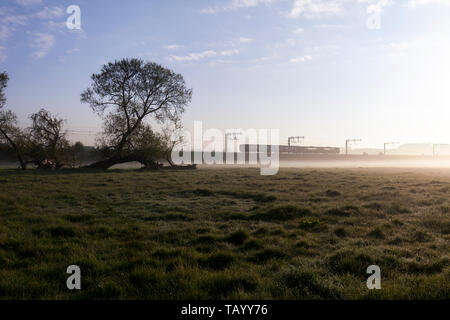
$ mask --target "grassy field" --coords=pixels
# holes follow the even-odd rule
[[[259,176],[259,169],[202,169],[194,171],[162,171],[158,172],[124,171],[95,172],[75,171],[52,172],[0,170],[0,298],[103,299],[334,299],[450,299],[450,170],[414,169],[283,169],[275,176]],[[82,291],[69,291],[66,287],[66,267],[73,264],[80,265],[82,274]],[[373,263],[381,267],[382,290],[368,290],[366,286],[366,268]]]

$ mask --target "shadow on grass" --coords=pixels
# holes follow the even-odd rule
[[[114,169],[102,170],[98,169],[76,168],[66,168],[68,169],[52,170],[30,169],[25,170],[17,169],[0,169],[0,177],[21,176],[44,176],[71,175],[88,174],[111,173],[124,174],[132,172],[143,172],[139,169]],[[149,172],[163,172],[155,170],[156,171],[146,171]]]

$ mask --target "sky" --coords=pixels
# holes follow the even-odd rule
[[[183,117],[184,126],[191,131],[195,121],[203,121],[203,128],[232,129],[280,129],[281,144],[286,144],[288,136],[305,136],[304,145],[332,146],[342,147],[346,138],[360,138],[359,147],[382,147],[387,140],[405,143],[450,143],[450,0],[133,0],[129,1],[109,0],[60,1],[44,0],[1,0],[0,5],[0,71],[7,71],[11,77],[7,92],[8,106],[18,114],[22,127],[29,124],[28,116],[43,107],[66,119],[73,139],[92,145],[95,132],[101,131],[101,121],[86,104],[80,104],[80,93],[89,86],[91,74],[99,72],[103,64],[117,59],[136,57],[161,64],[183,75],[189,87],[193,88],[193,98]],[[68,29],[66,22],[73,11],[66,11],[71,4],[80,7],[80,29]]]

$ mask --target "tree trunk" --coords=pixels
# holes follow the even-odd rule
[[[26,163],[23,158],[19,149],[13,140],[9,137],[5,131],[0,128],[0,131],[10,144],[12,148],[13,148],[15,152],[19,162],[22,169],[23,170],[27,170]]]
[[[166,156],[166,160],[169,164],[169,165],[173,167],[174,165],[175,167],[175,165],[172,160],[171,158],[171,154],[169,154]]]
[[[113,166],[114,165],[129,162],[134,161],[127,158],[122,158],[115,157],[99,161],[91,164],[86,167],[88,168],[105,170]]]
[[[150,160],[144,160],[141,158],[135,155],[127,155],[129,156],[120,157],[116,156],[108,159],[99,161],[89,165],[84,168],[87,168],[105,170],[117,164],[125,163],[130,162],[138,162],[142,164],[146,169],[157,169],[161,167],[155,162]]]

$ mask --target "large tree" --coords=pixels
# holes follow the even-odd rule
[[[18,126],[17,116],[10,110],[5,110],[6,102],[6,97],[5,92],[9,78],[7,72],[2,72],[0,75],[0,141],[9,145],[15,154],[19,162],[22,169],[26,171],[26,162],[23,153],[23,143],[25,138],[23,132]]]
[[[147,166],[151,166],[154,161],[154,156],[149,157],[150,153],[156,156],[160,149],[149,145],[150,141],[156,145],[161,143],[158,138],[162,137],[152,131],[148,123],[151,118],[160,122],[178,122],[180,116],[184,111],[185,106],[191,101],[192,90],[188,88],[182,76],[158,64],[137,59],[125,59],[103,65],[100,73],[91,75],[92,85],[81,94],[81,102],[88,103],[91,107],[104,121],[104,130],[101,141],[102,148],[107,151],[107,159],[94,163],[91,167],[105,169],[115,164],[132,161],[138,161]],[[144,153],[146,155],[145,159],[141,158]]]

